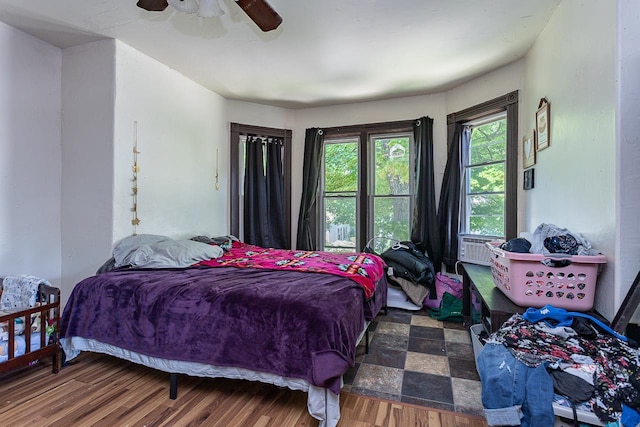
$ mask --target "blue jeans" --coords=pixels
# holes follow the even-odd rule
[[[506,347],[501,344],[487,343],[478,357],[477,362],[482,384],[482,401],[487,422],[489,426],[520,425],[524,427],[550,427],[554,425],[555,419],[552,406],[553,394],[553,380],[546,370],[546,362],[532,369],[515,358]]]

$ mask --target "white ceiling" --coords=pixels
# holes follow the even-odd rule
[[[152,57],[226,98],[290,108],[321,106],[441,92],[523,57],[547,22],[561,0],[516,1],[512,0],[269,0],[270,5],[282,16],[283,22],[278,29],[264,34],[232,0],[219,0],[226,14],[218,18],[204,18],[178,12],[170,6],[163,12],[148,12],[136,7],[136,0],[0,0],[0,20],[59,47],[63,48],[103,38],[115,38]]]

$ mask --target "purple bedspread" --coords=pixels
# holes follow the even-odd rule
[[[327,274],[249,269],[200,267],[183,269],[111,271],[87,278],[76,285],[64,310],[61,322],[61,338],[77,336],[95,340],[147,355],[168,359],[237,367],[294,378],[301,378],[316,386],[327,387],[337,394],[340,389],[340,377],[355,361],[355,346],[366,319],[370,320],[387,301],[379,295],[366,302],[361,287],[352,280]],[[383,277],[380,291],[386,295],[386,284]]]

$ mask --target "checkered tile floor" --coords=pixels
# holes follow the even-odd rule
[[[482,415],[481,386],[475,363],[472,345],[469,332],[461,323],[438,321],[429,317],[426,311],[413,312],[399,309],[389,308],[386,315],[380,314],[369,327],[369,353],[365,354],[364,339],[357,350],[356,366],[348,371],[344,377],[345,391],[439,409],[475,415]]]

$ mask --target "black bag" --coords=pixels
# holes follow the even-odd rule
[[[393,268],[393,275],[430,288],[430,294],[435,296],[435,284],[434,280],[435,276],[433,263],[423,252],[419,250],[413,242],[409,241],[403,241],[395,244],[380,255],[389,267]]]

